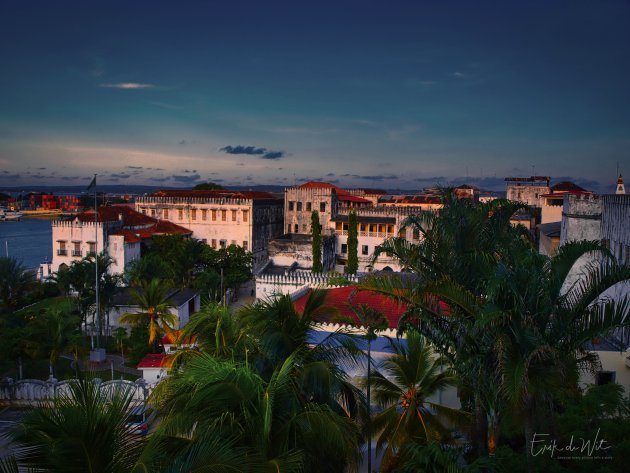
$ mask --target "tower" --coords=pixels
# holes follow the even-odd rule
[[[624,195],[626,192],[625,193],[625,188],[622,176],[620,173],[617,183],[616,190],[616,194],[620,194]]]

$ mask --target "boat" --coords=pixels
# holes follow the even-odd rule
[[[22,212],[5,209],[0,208],[0,221],[20,221],[23,216]]]

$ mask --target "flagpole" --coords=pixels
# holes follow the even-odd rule
[[[97,174],[94,174],[94,192],[95,214],[95,272],[96,304],[96,308],[95,315],[96,313],[97,341],[97,348],[100,348],[100,321],[99,298],[98,256],[98,209],[96,187],[96,178]]]

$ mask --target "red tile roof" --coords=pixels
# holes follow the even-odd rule
[[[129,244],[133,243],[137,243],[141,242],[141,238],[138,237],[135,233],[130,230],[124,229],[123,229],[111,234],[112,235],[120,235],[124,236],[124,242]]]
[[[390,203],[409,204],[440,204],[443,202],[439,196],[415,195],[404,195],[402,196],[395,196],[390,199],[388,198],[382,199],[378,202],[386,204]]]
[[[569,181],[563,181],[551,187],[552,193],[559,192],[586,192],[585,189]]]
[[[165,220],[158,220],[155,224],[150,227],[142,229],[137,230],[136,234],[142,238],[150,238],[156,235],[173,234],[191,235],[192,231],[186,228]]]
[[[252,191],[215,190],[160,190],[150,195],[156,197],[192,198],[213,198],[217,199],[221,198],[230,199],[250,199],[255,200],[278,199],[272,192]]]
[[[141,360],[137,366],[138,369],[155,368],[161,368],[165,366],[165,361],[166,355],[162,353],[163,354],[148,354]]]
[[[364,203],[370,204],[372,203],[370,200],[355,196],[347,194],[340,194],[342,195],[338,195],[338,200],[341,201],[347,202]]]
[[[122,218],[125,226],[138,226],[151,224],[157,221],[153,218],[136,211],[128,205],[112,205],[110,206],[101,206],[98,210],[98,221],[103,222],[110,222],[117,221]],[[95,218],[94,211],[86,211],[78,214],[75,218],[82,222],[94,222]]]
[[[365,304],[383,313],[388,322],[389,328],[397,328],[399,320],[404,313],[406,308],[403,304],[393,301],[385,296],[364,290],[360,290],[355,286],[342,287],[329,289],[326,290],[326,296],[325,305],[337,310],[340,314],[329,313],[317,317],[317,321],[327,323],[331,322],[335,324],[337,316],[348,319],[353,319],[358,326],[359,323],[356,315],[349,306],[350,302],[355,305]],[[301,313],[304,309],[307,300],[310,293],[309,292],[295,301],[296,310]]]
[[[339,187],[332,184],[326,182],[308,181],[298,186],[298,188],[303,189],[308,189],[327,188],[331,189],[340,190],[340,188]]]

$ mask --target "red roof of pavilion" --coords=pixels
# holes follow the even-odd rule
[[[165,361],[166,355],[162,353],[160,354],[148,354],[141,360],[137,366],[138,369],[155,368],[161,368],[165,366]]]

